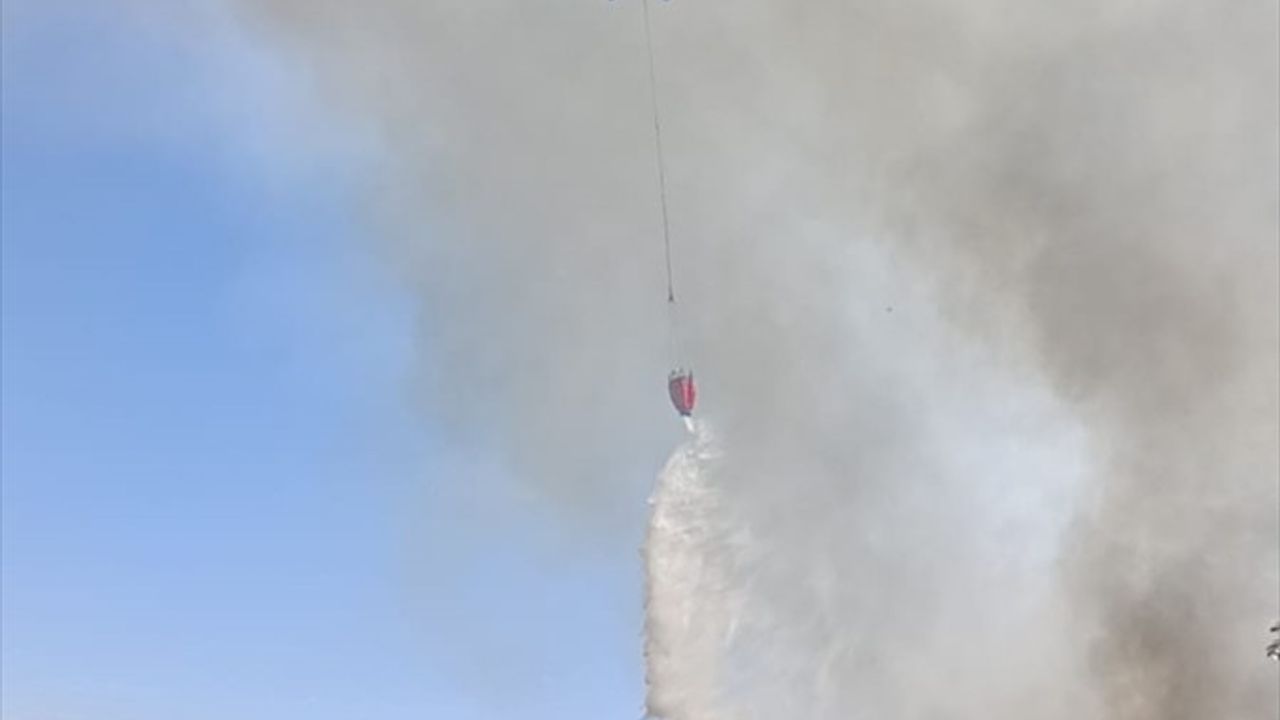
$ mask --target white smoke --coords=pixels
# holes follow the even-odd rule
[[[707,623],[658,622],[651,706],[675,719],[1052,720],[1269,720],[1277,715],[1273,670],[1260,660],[1260,637],[1276,613],[1279,571],[1280,319],[1276,200],[1280,154],[1275,0],[936,1],[740,2],[681,1],[654,7],[677,278],[689,351],[724,456],[698,471],[716,518],[689,541],[715,572],[674,571],[666,602]],[[245,5],[310,64],[335,106],[378,122],[386,148],[385,185],[367,189],[397,266],[421,298],[424,396],[468,445],[484,448],[589,532],[637,512],[620,490],[645,481],[671,422],[661,389],[667,331],[639,4],[449,0],[259,0]]]
[[[1030,377],[993,364],[988,354],[949,330],[930,308],[930,294],[905,287],[876,252],[856,253],[844,271],[868,292],[896,297],[894,307],[852,313],[843,336],[876,335],[878,343],[859,349],[859,377],[839,381],[852,398],[849,422],[878,441],[851,436],[848,454],[837,454],[821,440],[832,431],[820,394],[812,397],[818,418],[799,413],[758,418],[775,437],[745,436],[731,427],[713,439],[703,419],[694,440],[677,450],[655,486],[648,544],[648,711],[667,720],[755,719],[793,717],[814,719],[1035,717],[1057,719],[1098,716],[1098,701],[1082,659],[1087,648],[1054,570],[1071,518],[1086,500],[1089,447],[1083,429]],[[912,438],[893,438],[898,422],[910,422]],[[707,393],[709,413],[721,403],[713,389]]]

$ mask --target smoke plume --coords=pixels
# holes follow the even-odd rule
[[[694,617],[733,617],[732,632],[690,639],[697,667],[657,677],[669,718],[1263,720],[1278,716],[1274,669],[1261,658],[1280,583],[1278,222],[1276,1],[1188,2],[1177,0],[810,2],[681,0],[653,7],[681,325],[724,456],[697,475],[717,493],[704,548],[715,580],[685,598]],[[667,323],[640,7],[637,3],[265,0],[245,4],[246,19],[307,60],[334,105],[377,123],[386,152],[385,185],[369,190],[393,260],[421,295],[424,394],[463,439],[497,455],[585,530],[641,509],[619,502],[618,486],[644,481],[676,432],[663,393]]]

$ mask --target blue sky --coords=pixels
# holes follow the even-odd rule
[[[381,267],[357,200],[372,143],[306,95],[308,77],[236,29],[215,3],[181,3],[159,13],[121,10],[127,3],[14,1],[3,5],[3,717],[9,720],[264,718],[571,718],[636,716],[640,705],[639,568],[633,551],[640,520],[613,549],[565,553],[553,519],[502,492],[502,473],[465,449],[443,447],[432,438],[432,412],[411,403],[413,367],[431,358],[413,339],[414,304]]]

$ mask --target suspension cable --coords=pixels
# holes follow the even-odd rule
[[[675,300],[672,263],[672,256],[663,146],[657,90],[655,65],[649,9],[649,0],[642,0],[646,44],[648,63],[657,165],[666,271],[668,303],[674,304]]]

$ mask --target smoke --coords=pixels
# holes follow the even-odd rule
[[[1278,231],[1277,4],[1272,0],[1202,3],[1173,0],[818,2],[743,1],[730,3],[678,2],[653,7],[682,328],[724,456],[698,476],[717,490],[712,535],[716,592],[686,597],[707,618],[730,596],[734,625],[718,642],[691,636],[698,663],[663,680],[671,718],[1091,718],[1130,720],[1277,717],[1274,670],[1260,656],[1280,584]],[[666,317],[640,9],[638,3],[270,0],[246,4],[246,17],[309,60],[334,104],[379,124],[388,154],[385,185],[369,191],[393,260],[421,295],[425,400],[444,411],[458,440],[494,453],[587,532],[640,510],[620,501],[619,488],[642,482],[673,435],[664,396]]]

